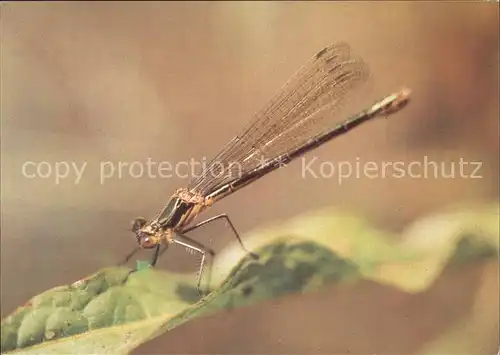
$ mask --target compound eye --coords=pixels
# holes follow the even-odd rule
[[[141,248],[148,249],[150,249],[155,247],[159,244],[155,241],[155,239],[150,236],[146,236],[142,238],[141,239],[139,243],[140,243]]]
[[[137,218],[133,221],[132,226],[131,228],[134,233],[141,229],[142,227],[146,225],[147,222],[148,221],[141,217]]]

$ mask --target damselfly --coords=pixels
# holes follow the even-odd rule
[[[292,77],[261,111],[257,112],[253,119],[241,133],[232,139],[208,165],[201,175],[197,177],[185,188],[178,189],[157,216],[149,222],[142,218],[136,219],[132,228],[140,248],[155,249],[151,265],[155,265],[159,255],[161,245],[179,244],[202,257],[197,278],[197,286],[199,291],[207,254],[213,254],[212,250],[185,235],[201,226],[219,219],[225,219],[240,244],[247,252],[234,226],[226,214],[222,214],[193,225],[195,217],[219,200],[286,164],[298,157],[347,132],[372,118],[392,114],[408,104],[410,91],[405,89],[387,96],[367,109],[339,123],[335,121],[337,112],[349,96],[355,95],[356,90],[368,75],[367,67],[361,59],[352,58],[349,46],[343,42],[322,49]],[[127,257],[128,260],[136,250]]]

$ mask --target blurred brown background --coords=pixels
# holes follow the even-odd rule
[[[3,3],[1,7],[1,120],[2,206],[1,257],[2,315],[7,314],[30,297],[53,286],[67,283],[116,262],[136,244],[128,229],[130,220],[139,215],[152,217],[175,189],[188,183],[186,179],[115,178],[99,183],[99,161],[180,161],[213,156],[308,58],[330,43],[345,40],[370,66],[372,78],[358,104],[359,108],[405,85],[413,90],[412,104],[396,116],[366,126],[314,152],[321,160],[348,161],[423,161],[423,157],[440,162],[482,161],[481,179],[351,178],[338,185],[336,179],[301,179],[299,163],[277,172],[217,204],[206,216],[227,211],[241,233],[325,206],[338,206],[364,215],[375,224],[398,232],[414,219],[452,204],[498,200],[499,111],[498,92],[499,6],[485,3],[355,2],[219,2],[81,3]],[[418,300],[402,300],[398,291],[390,292],[376,285],[362,285],[357,293],[366,308],[349,309],[349,300],[336,288],[298,299],[290,298],[197,321],[171,332],[139,351],[143,353],[408,353],[454,318],[469,303],[475,277],[474,270],[444,280],[434,291],[443,301],[431,310],[422,308]],[[75,184],[73,175],[57,184],[51,179],[27,179],[22,174],[22,164],[28,161],[88,163],[80,183]],[[386,330],[392,326],[403,332],[396,337]],[[380,321],[381,315],[390,314],[389,321]]]

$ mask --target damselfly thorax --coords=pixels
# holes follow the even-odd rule
[[[146,249],[151,249],[156,247],[161,244],[172,242],[173,238],[174,232],[182,233],[183,229],[193,221],[199,213],[203,211],[212,204],[211,199],[204,197],[185,188],[181,188],[176,191],[169,201],[157,216],[149,222],[142,218],[138,218],[134,221],[132,229],[135,234],[140,247]]]

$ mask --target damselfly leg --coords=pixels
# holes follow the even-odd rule
[[[160,252],[161,245],[157,245],[153,254],[153,256],[150,263],[151,266],[155,266],[156,263],[158,259],[163,253],[167,248],[166,247]],[[139,251],[143,249],[139,247],[135,247],[129,254],[127,254],[123,261],[118,264],[119,265],[124,265],[128,263],[132,257],[134,255]]]
[[[197,273],[197,284],[198,290],[201,295],[201,282],[206,263],[206,257],[208,253],[212,258],[215,256],[215,252],[201,243],[187,236],[186,234],[206,225],[221,219],[226,221],[238,243],[245,252],[255,259],[260,258],[257,254],[250,251],[246,248],[234,225],[227,214],[221,214],[203,221],[183,230],[181,234],[176,232],[176,237],[171,241],[174,243],[183,246],[189,251],[196,253],[201,254],[201,259],[200,266]],[[158,260],[168,248],[168,245],[161,249],[161,245],[157,245],[153,253],[150,263],[151,266],[155,266]],[[135,254],[142,248],[136,247],[127,255],[121,265],[126,264],[132,257]],[[211,274],[211,267],[209,267],[209,271],[208,282],[210,282]]]
[[[131,252],[126,255],[123,261],[118,264],[119,265],[124,265],[128,263],[132,257],[134,255],[139,251],[142,249],[139,245],[138,247],[135,247]]]
[[[159,257],[160,253],[161,244],[158,244],[155,248],[155,250],[153,254],[153,256],[150,262],[150,264],[153,268],[155,266]],[[167,248],[168,247],[165,247],[162,252],[164,252]]]
[[[191,251],[196,253],[201,254],[201,260],[199,269],[197,275],[197,286],[198,292],[202,295],[201,287],[201,283],[204,269],[206,260],[206,255],[210,254],[212,258],[216,254],[210,249],[206,248],[202,244],[197,242],[186,236],[181,234],[177,234],[172,240],[173,243],[180,245]],[[208,278],[207,285],[210,286],[211,272],[211,266],[208,272]]]
[[[227,223],[233,232],[234,235],[240,245],[244,251],[250,255],[255,259],[258,259],[258,255],[248,250],[245,246],[242,240],[233,224],[229,218],[227,214],[221,214],[203,221],[198,223],[195,225],[183,230],[183,233],[186,234],[202,226],[215,221],[219,219],[225,219]]]

